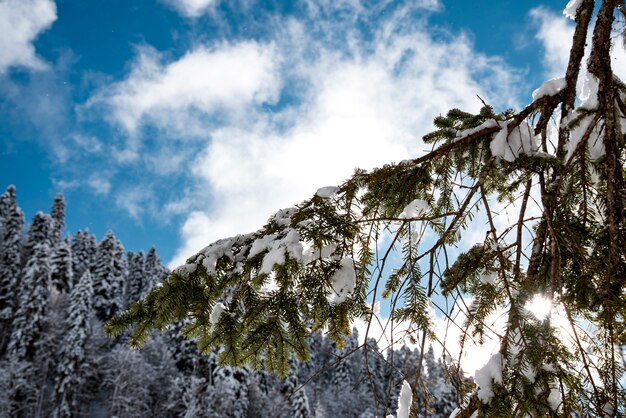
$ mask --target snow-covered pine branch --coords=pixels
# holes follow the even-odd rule
[[[107,324],[107,332],[115,336],[134,326],[129,343],[141,346],[153,330],[165,331],[171,323],[187,318],[186,335],[195,338],[202,353],[221,346],[220,360],[234,366],[249,365],[288,375],[291,354],[305,361],[310,356],[306,338],[314,330],[323,330],[341,346],[355,317],[373,321],[372,299],[387,298],[393,306],[392,319],[408,324],[409,335],[423,345],[426,338],[436,338],[431,309],[434,293],[443,292],[451,306],[463,312],[461,324],[455,322],[448,306],[434,306],[462,331],[461,348],[473,339],[498,338],[499,349],[476,375],[477,386],[454,416],[467,418],[477,410],[483,416],[620,415],[626,407],[620,351],[623,344],[624,278],[626,274],[626,185],[624,178],[626,115],[626,86],[612,73],[610,52],[613,21],[624,1],[603,0],[594,18],[594,0],[571,1],[565,11],[577,21],[567,71],[563,78],[546,82],[535,91],[532,103],[518,112],[510,110],[498,113],[486,104],[477,115],[454,109],[434,120],[436,130],[423,138],[433,149],[422,156],[367,172],[360,170],[338,187],[322,187],[313,197],[295,207],[278,211],[260,231],[217,241],[191,257],[160,286]],[[538,318],[526,307],[539,296],[552,305],[555,317]],[[588,30],[594,30],[587,67],[582,64]],[[577,80],[583,72],[585,97],[576,105]],[[467,242],[470,229],[478,225],[481,243]],[[497,313],[507,318],[498,329],[487,319]],[[389,272],[390,260],[400,246],[401,262]],[[582,332],[582,325],[590,325],[592,334]]]

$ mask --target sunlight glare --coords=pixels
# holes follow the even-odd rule
[[[552,302],[550,299],[540,294],[536,294],[530,301],[525,304],[525,309],[532,313],[537,319],[541,321],[547,318],[550,314],[553,307]]]

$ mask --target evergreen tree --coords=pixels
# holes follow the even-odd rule
[[[184,391],[182,400],[184,405],[184,418],[202,418],[211,417],[210,412],[213,408],[211,405],[207,404],[207,391],[209,390],[209,386],[207,382],[204,378],[193,375],[186,379],[179,381],[179,384],[184,383],[185,390]]]
[[[32,360],[37,348],[37,343],[43,333],[42,326],[48,302],[51,271],[51,262],[50,231],[52,227],[52,219],[48,216],[39,211],[35,216],[26,238],[26,243],[30,255],[21,273],[20,282],[19,300],[13,321],[12,332],[8,347],[8,351],[10,358],[17,361],[22,360]]]
[[[127,254],[127,270],[128,274],[126,280],[126,306],[128,306],[132,303],[139,300],[143,294],[143,282],[146,281],[145,260],[144,255],[142,251],[136,254],[130,251]]]
[[[426,384],[427,393],[426,400],[426,411],[428,411],[428,415],[434,418],[447,418],[458,405],[456,392],[454,387],[447,377],[447,373],[446,368],[441,359],[436,359],[432,345],[431,345],[425,355],[424,358],[427,371]]]
[[[8,396],[10,400],[11,416],[20,417],[35,416],[42,405],[41,398],[45,389],[44,385],[47,372],[47,366],[39,367],[38,361],[42,355],[41,351],[49,346],[50,335],[46,331],[49,297],[52,252],[50,238],[53,219],[39,211],[34,217],[26,237],[26,242],[24,246],[28,250],[21,255],[28,254],[25,265],[21,271],[19,278],[18,302],[13,319],[10,336],[7,348],[7,357],[11,365],[9,369],[13,379],[22,383],[12,386]]]
[[[51,282],[54,288],[59,292],[69,292],[73,284],[73,263],[71,249],[71,245],[68,236],[65,239],[61,240],[57,246],[51,261]]]
[[[363,348],[363,366],[360,379],[362,382],[363,392],[374,403],[373,410],[369,412],[375,416],[387,416],[387,410],[386,406],[390,403],[387,399],[387,382],[385,378],[386,372],[386,364],[383,356],[379,349],[377,341],[373,338],[369,338]]]
[[[183,333],[183,321],[172,324],[170,327],[165,333],[165,337],[172,357],[178,369],[183,372],[189,373],[197,371],[198,362],[200,359],[195,343],[191,340],[184,338]]]
[[[19,361],[7,359],[0,361],[0,416],[13,418],[20,417],[28,418],[35,415],[30,413],[37,402],[38,389],[34,377],[33,363],[27,361]]]
[[[159,418],[167,418],[175,416],[174,410],[170,409],[172,404],[170,396],[177,393],[180,398],[184,388],[174,388],[175,380],[184,375],[178,369],[175,361],[171,353],[167,338],[157,335],[141,350],[142,357],[147,364],[150,365],[150,371],[154,373],[155,379],[146,382],[150,396],[151,402],[151,408],[150,417]],[[182,416],[183,414],[179,412],[176,416]]]
[[[311,330],[325,329],[340,347],[354,317],[374,318],[368,294],[393,301],[392,321],[411,324],[411,333],[432,338],[433,328],[429,306],[437,292],[452,300],[468,294],[473,297],[472,305],[451,304],[465,313],[467,334],[481,341],[492,331],[485,326],[487,316],[505,311],[505,326],[492,336],[500,339],[500,349],[476,375],[477,388],[455,416],[617,416],[626,410],[625,373],[619,353],[624,343],[626,252],[626,187],[624,163],[626,151],[626,85],[613,74],[611,51],[615,17],[624,10],[624,0],[583,0],[569,2],[576,24],[565,77],[547,81],[534,92],[532,102],[521,110],[496,111],[487,104],[476,114],[454,109],[435,119],[435,131],[422,138],[434,148],[420,157],[368,171],[359,170],[339,187],[325,187],[297,207],[278,211],[259,231],[213,242],[172,273],[165,282],[108,324],[107,330],[115,335],[136,324],[130,343],[144,343],[152,329],[164,330],[170,323],[190,317],[193,333],[203,351],[223,346],[221,360],[231,365],[261,367],[263,359],[267,368],[286,376],[291,353],[303,360],[310,358],[307,337]],[[550,317],[543,319],[531,314],[526,306],[539,296],[562,309],[571,344],[565,344]],[[593,32],[586,65],[585,96],[577,104],[576,92],[589,32]],[[464,242],[466,229],[472,221],[484,226],[483,243]],[[411,387],[418,388],[423,367],[420,356],[411,367],[417,376]],[[580,322],[590,324],[591,336],[581,329]],[[278,288],[269,294],[265,289],[271,280]],[[381,231],[389,231],[391,238],[382,242]],[[383,269],[398,257],[395,270]],[[539,217],[529,214],[536,201]],[[439,308],[448,315],[451,308],[447,304]],[[593,339],[589,350],[586,338]]]
[[[157,377],[154,366],[144,359],[141,352],[137,350],[130,350],[123,346],[118,345],[104,355],[103,379],[102,383],[108,395],[105,404],[109,411],[109,416],[115,416],[119,418],[131,418],[152,416],[152,399],[148,382],[154,381]]]
[[[144,296],[158,284],[162,282],[168,276],[168,270],[163,266],[155,248],[151,247],[146,256],[145,263],[145,273],[144,280],[142,283],[142,296]]]
[[[282,392],[287,396],[289,408],[289,417],[294,418],[308,418],[312,416],[310,411],[308,398],[306,392],[305,387],[301,387],[296,373],[294,369],[298,367],[295,363],[291,372],[284,382]]]
[[[358,333],[354,328],[352,335],[345,339],[345,347],[341,350],[336,350],[335,357],[337,364],[332,373],[331,385],[338,395],[339,399],[341,403],[343,397],[349,394],[355,390],[355,371],[360,369],[360,363],[357,367],[356,362],[358,351]]]
[[[14,315],[16,295],[16,284],[20,269],[20,245],[24,223],[24,216],[16,202],[16,190],[14,186],[9,186],[6,191],[0,197],[0,356],[4,353],[11,330],[11,323]]]
[[[207,401],[210,406],[211,413],[210,416],[214,418],[222,417],[235,418],[243,418],[247,416],[249,406],[248,393],[248,387],[249,371],[246,369],[234,369],[230,367],[217,367],[214,371],[212,377],[212,384],[207,387]]]
[[[412,403],[412,409],[416,411],[424,411],[426,406],[426,401],[424,393],[426,390],[424,383],[422,357],[418,349],[411,349],[404,344],[400,349],[388,352],[387,361],[387,373],[386,377],[387,383],[386,389],[387,407],[388,411],[396,412],[398,404],[398,400],[404,380],[408,383],[413,390]]]
[[[65,203],[64,196],[60,193],[55,196],[51,209],[51,217],[53,221],[53,225],[51,233],[52,235],[52,244],[55,246],[61,242],[61,238],[65,227],[65,209],[66,205]]]
[[[108,231],[98,246],[94,261],[93,272],[94,282],[93,289],[94,293],[93,306],[97,318],[103,321],[109,320],[112,316],[121,311],[123,298],[123,282],[125,274],[124,250],[121,244],[115,237],[111,231]]]
[[[75,280],[79,279],[86,270],[92,270],[97,250],[97,245],[95,236],[90,234],[86,228],[84,231],[78,231],[75,235],[71,243],[72,267],[73,276]]]
[[[87,269],[71,292],[70,297],[68,324],[68,329],[59,351],[54,395],[54,405],[53,416],[67,418],[79,416],[80,406],[75,394],[80,391],[85,382],[85,372],[86,358],[85,346],[90,334],[90,321],[92,317],[92,297],[93,293],[91,273]]]

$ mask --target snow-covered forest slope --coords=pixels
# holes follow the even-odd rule
[[[147,253],[127,251],[111,231],[99,240],[86,229],[67,236],[64,221],[65,204],[62,194],[54,199],[50,214],[37,213],[28,225],[17,203],[15,187],[9,186],[0,198],[0,417],[110,417],[125,418],[148,417],[374,417],[395,411],[403,378],[413,382],[413,407],[431,417],[447,417],[458,403],[451,372],[431,349],[424,355],[428,372],[419,384],[411,380],[420,352],[403,347],[381,353],[375,340],[369,341],[366,367],[364,350],[355,334],[348,338],[343,349],[320,333],[310,335],[311,361],[305,364],[292,359],[290,373],[284,379],[267,372],[218,366],[216,351],[203,356],[198,353],[193,342],[182,338],[180,322],[161,335],[154,333],[141,350],[128,348],[126,334],[112,340],[103,334],[102,323],[159,284],[169,274],[153,247]]]

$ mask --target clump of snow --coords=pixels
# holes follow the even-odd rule
[[[461,412],[462,411],[461,408],[458,407],[454,410],[453,410],[449,417],[450,418],[456,418]]]
[[[300,235],[298,231],[292,228],[287,228],[287,234],[280,239],[278,234],[271,234],[260,237],[254,241],[247,257],[252,257],[264,251],[268,251],[264,256],[261,268],[259,273],[269,274],[272,270],[275,264],[283,265],[285,261],[285,252],[293,259],[300,263],[303,261],[303,248],[300,239]]]
[[[184,275],[190,274],[195,272],[197,268],[197,264],[185,264],[183,265],[178,267],[174,269],[173,273]]]
[[[579,97],[582,102],[580,107],[587,109],[594,109],[598,107],[598,98],[599,80],[593,75],[588,72],[585,78],[581,89],[581,93]]]
[[[232,249],[235,244],[250,237],[243,235],[237,235],[239,236],[219,240],[211,244],[200,252],[204,257],[202,264],[209,274],[215,274],[217,260],[225,256],[232,260],[234,259],[234,255]]]
[[[551,382],[550,387],[550,393],[547,400],[550,407],[553,411],[557,411],[562,403],[562,395],[557,384],[555,382]],[[611,414],[607,416],[614,416],[611,412]]]
[[[291,223],[291,219],[297,210],[298,209],[294,207],[290,207],[292,208],[287,208],[279,210],[272,218],[272,220],[281,226],[289,226]]]
[[[409,418],[410,408],[412,401],[412,391],[411,387],[406,380],[403,380],[403,383],[400,395],[398,399],[398,405],[396,414],[397,418]]]
[[[497,273],[492,271],[484,271],[479,277],[480,282],[486,284],[494,284],[496,281],[498,277]]]
[[[493,119],[489,119],[484,122],[478,126],[473,128],[461,131],[458,131],[456,136],[455,141],[461,140],[484,129],[491,128],[499,126],[498,120]]]
[[[552,95],[556,95],[566,87],[566,81],[564,77],[556,78],[546,81],[537,89],[532,93],[533,100],[537,100],[545,96]]]
[[[577,10],[579,9],[582,4],[583,0],[570,0],[563,11],[563,14],[567,17],[573,20],[575,20]]]
[[[534,129],[525,122],[522,122],[509,133],[508,130],[508,122],[503,124],[502,128],[491,142],[490,147],[493,156],[504,159],[506,161],[511,162],[518,158],[520,154],[532,155],[536,154],[539,148],[537,136],[534,133]]]
[[[502,383],[502,371],[504,359],[500,353],[495,353],[490,359],[482,368],[476,371],[475,376],[475,380],[478,386],[478,396],[481,401],[488,403],[494,398],[493,385],[494,382],[500,384]]]
[[[221,315],[226,309],[225,304],[224,306],[221,302],[217,302],[213,308],[213,309],[210,316],[210,321],[213,325],[217,323]]]
[[[328,244],[320,248],[311,247],[304,251],[303,258],[303,263],[308,264],[313,261],[317,259],[325,259],[330,258],[337,248],[337,244]]]
[[[316,193],[316,195],[322,198],[331,198],[338,192],[339,188],[335,186],[327,186],[325,187],[319,188]]]
[[[354,267],[354,262],[352,258],[348,257],[344,257],[340,262],[339,268],[333,275],[330,280],[332,291],[328,298],[330,303],[341,303],[353,292],[356,285],[356,273]]]
[[[596,125],[591,136],[588,141],[588,149],[591,160],[596,160],[604,156],[606,153],[605,147],[603,139],[600,135],[601,129],[599,125]]]
[[[569,161],[572,157],[584,135],[589,129],[594,118],[593,114],[588,114],[580,121],[577,126],[569,129],[569,139],[565,146],[567,153],[566,160]],[[587,109],[595,109],[598,105],[598,80],[593,76],[588,75],[583,85],[583,90],[580,97],[582,101],[580,108]],[[587,141],[587,149],[592,160],[596,160],[605,155],[605,149],[601,134],[603,130],[603,124],[597,123],[592,129]],[[577,113],[570,113],[567,117],[562,119],[561,126],[568,126],[576,117]]]
[[[429,211],[430,208],[429,203],[421,199],[416,199],[406,205],[402,212],[399,216],[400,219],[409,219],[418,217],[423,214]]]

